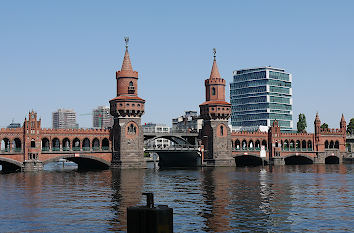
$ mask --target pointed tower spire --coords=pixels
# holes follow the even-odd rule
[[[214,56],[213,54],[214,57],[213,64],[210,76],[210,79],[220,79],[221,77],[219,73],[216,61],[216,50],[217,49],[213,48],[213,52]]]
[[[344,114],[343,113],[341,119],[340,123],[340,127],[342,130],[342,128],[346,129],[346,122],[344,118]]]
[[[128,48],[129,37],[126,37],[124,38],[125,42],[126,46],[125,44],[126,49],[123,61],[121,70],[128,71],[133,71],[129,55]]]
[[[318,113],[319,112],[316,113],[315,122],[318,121],[316,122],[320,121],[320,119]]]

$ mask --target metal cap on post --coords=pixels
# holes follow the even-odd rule
[[[168,207],[167,205],[160,205],[154,206],[154,200],[153,193],[146,192],[142,194],[146,196],[146,205],[142,206],[135,206],[127,208],[127,233],[173,233],[173,209]]]

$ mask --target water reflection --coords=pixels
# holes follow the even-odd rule
[[[0,174],[0,220],[1,232],[109,232],[126,232],[126,207],[146,202],[140,193],[148,191],[155,194],[156,203],[168,205],[174,209],[174,232],[302,232],[306,231],[323,232],[340,232],[351,231],[354,221],[353,205],[354,185],[353,165],[314,165],[261,167],[247,168],[209,168],[177,170],[124,170],[88,171],[84,172],[53,165],[53,169],[35,173]]]
[[[111,172],[112,173],[111,186],[113,191],[112,198],[112,209],[114,214],[113,218],[108,223],[112,226],[108,229],[114,231],[119,231],[126,230],[126,224],[127,226],[126,217],[126,211],[127,207],[137,205],[141,201],[142,195],[142,190],[144,178],[145,171],[141,169],[129,169],[125,170],[117,169],[112,169]]]

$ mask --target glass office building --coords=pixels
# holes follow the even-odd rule
[[[261,126],[266,126],[270,127],[275,119],[277,119],[282,130],[292,130],[293,126],[292,115],[292,90],[291,86],[292,82],[292,75],[284,71],[286,70],[269,67],[261,67],[259,68],[237,70],[233,72],[233,81],[230,85],[230,94],[232,109],[231,123],[233,127],[239,130],[257,130]]]

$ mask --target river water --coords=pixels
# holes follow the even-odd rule
[[[153,169],[133,170],[78,171],[69,164],[64,169],[60,163],[52,163],[45,171],[34,173],[22,173],[0,174],[0,232],[126,232],[126,207],[146,202],[141,192],[153,192],[155,196],[155,203],[168,205],[174,209],[174,232],[344,232],[353,232],[354,224],[354,165],[349,164],[333,165],[309,165],[243,168],[211,168],[159,170]]]

